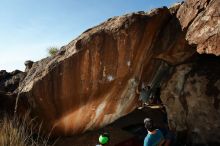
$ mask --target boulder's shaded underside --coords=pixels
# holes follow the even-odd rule
[[[135,90],[143,81],[151,84],[161,65],[165,62],[171,66],[170,72],[170,76],[165,76],[162,88],[162,99],[167,109],[170,124],[175,127],[177,131],[186,131],[190,142],[198,143],[219,142],[220,140],[218,132],[220,129],[219,99],[220,99],[219,61],[220,49],[220,39],[219,35],[220,23],[219,15],[220,11],[220,0],[188,0],[182,4],[177,4],[170,8],[159,8],[146,13],[142,12],[134,13],[112,18],[101,24],[84,32],[84,33],[64,47],[54,56],[46,58],[34,63],[32,67],[28,70],[26,78],[20,84],[19,90],[21,100],[28,100],[33,116],[38,116],[40,121],[43,121],[44,130],[49,131],[53,128],[53,135],[70,135],[102,127],[131,112],[137,107],[138,100]],[[205,57],[198,54],[199,53],[215,54],[213,56]],[[195,136],[196,134],[197,138],[192,140],[189,138]]]
[[[219,146],[220,139],[220,135],[216,134],[220,129],[220,110],[219,106],[220,102],[220,70],[219,66],[220,62],[220,58],[213,55],[199,55],[195,57],[195,61],[179,65],[175,68],[172,75],[167,83],[163,85],[163,89],[161,95],[163,102],[166,106],[170,126],[175,128],[181,133],[187,137],[183,138],[183,142],[191,143],[216,145],[217,142]]]

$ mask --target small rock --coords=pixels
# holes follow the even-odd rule
[[[31,68],[34,62],[30,60],[26,60],[28,61],[24,61],[26,62],[24,63],[26,67],[25,72],[28,72]]]

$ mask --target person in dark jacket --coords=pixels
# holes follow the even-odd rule
[[[150,100],[151,88],[148,84],[146,87],[144,83],[140,92],[137,88],[136,92],[139,96],[139,100],[142,101],[142,108],[150,104]]]

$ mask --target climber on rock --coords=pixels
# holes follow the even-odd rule
[[[156,129],[152,120],[153,119],[147,118],[145,118],[144,121],[145,128],[147,129],[148,133],[144,140],[144,146],[161,146],[163,145],[165,141],[164,142],[164,137],[162,133],[159,129]]]
[[[139,96],[139,100],[142,101],[142,107],[140,108],[142,108],[150,104],[149,102],[151,93],[151,88],[148,84],[147,87],[143,82],[142,84],[142,88],[140,92],[138,88],[137,88],[136,92]]]
[[[161,92],[161,88],[159,87],[155,87],[157,88],[152,89],[151,95],[150,96],[151,104],[162,105],[162,102],[160,96]]]

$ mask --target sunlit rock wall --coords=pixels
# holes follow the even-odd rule
[[[113,18],[85,32],[66,46],[62,47],[60,51],[53,57],[47,58],[35,63],[20,88],[22,91],[21,95],[27,97],[34,115],[38,115],[40,119],[44,121],[44,127],[49,130],[53,128],[53,134],[69,134],[80,133],[87,130],[101,127],[112,122],[122,116],[130,112],[136,108],[138,99],[135,91],[140,81],[150,81],[160,64],[155,58],[163,59],[173,64],[181,62],[191,56],[196,51],[187,44],[180,26],[175,17],[175,12],[171,13],[169,9],[165,8],[156,9],[148,13],[141,12]]]
[[[168,86],[163,86],[162,91],[162,98],[167,108],[169,120],[174,120],[178,131],[187,129],[190,124],[193,130],[196,127],[192,119],[197,112],[193,110],[194,97],[187,99],[182,98],[182,90],[193,90],[189,95],[195,95],[191,80],[184,76],[193,69],[189,64],[181,66],[180,64],[191,63],[195,60],[194,56],[196,52],[202,53],[207,43],[210,48],[208,52],[219,56],[219,43],[209,43],[210,39],[199,37],[199,34],[205,34],[201,36],[210,36],[209,31],[219,40],[218,34],[216,30],[220,27],[215,19],[210,19],[210,23],[213,22],[213,30],[203,32],[202,27],[209,27],[209,23],[202,23],[205,18],[200,17],[200,15],[210,12],[209,14],[215,16],[215,12],[210,11],[218,9],[213,3],[219,5],[218,1],[199,1],[189,0],[182,4],[175,5],[169,9],[165,8],[156,9],[146,13],[140,12],[112,18],[101,24],[88,30],[60,50],[55,56],[49,57],[34,63],[27,76],[20,86],[21,99],[27,99],[31,109],[33,117],[37,116],[39,120],[43,122],[44,130],[49,131],[53,129],[52,135],[70,135],[102,127],[129,113],[137,107],[138,98],[135,92],[137,86],[140,86],[142,81],[151,83],[160,66],[161,62],[166,62],[175,70],[170,72],[172,76],[166,76],[165,83]],[[196,83],[196,87],[202,87],[198,91],[198,95],[202,94],[205,89],[206,79],[194,76]],[[215,110],[211,104],[207,104],[209,95],[200,101],[206,105],[209,112]],[[171,102],[167,99],[171,93],[177,100]],[[191,117],[185,114],[191,111]],[[216,123],[209,120],[209,123]],[[201,130],[202,126],[197,129]],[[203,100],[207,97],[207,101]],[[201,24],[201,27],[196,28]]]

